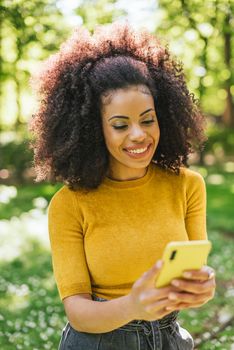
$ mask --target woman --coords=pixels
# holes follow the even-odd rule
[[[68,321],[63,331],[59,349],[99,350],[172,349],[193,349],[193,340],[189,333],[180,327],[177,321],[178,310],[200,307],[213,297],[215,286],[214,271],[205,265],[200,271],[194,271],[164,288],[156,289],[155,282],[161,268],[161,258],[164,247],[171,241],[207,239],[206,226],[206,192],[204,180],[200,175],[186,167],[188,155],[205,141],[203,117],[192,94],[187,89],[181,64],[172,58],[167,48],[147,32],[136,32],[129,25],[114,24],[97,28],[92,36],[85,29],[77,29],[69,40],[61,46],[60,51],[45,62],[44,68],[33,81],[41,99],[38,110],[32,118],[30,128],[36,137],[33,144],[35,167],[38,181],[45,179],[62,182],[64,186],[54,195],[49,206],[49,229],[54,273],[60,297],[64,305]]]

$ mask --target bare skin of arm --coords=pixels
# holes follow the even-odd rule
[[[168,287],[155,289],[155,281],[161,269],[161,264],[158,263],[140,277],[133,285],[130,293],[125,296],[103,302],[93,301],[90,294],[79,294],[67,297],[63,301],[67,317],[72,327],[78,331],[90,333],[103,333],[112,331],[128,323],[133,320],[140,319],[150,321],[160,319],[173,311],[188,308],[199,307],[214,297],[215,283],[214,275],[210,275],[205,267],[199,271],[192,271],[189,280],[185,278],[179,281],[180,285],[179,287],[172,284]],[[176,299],[172,298],[176,295]]]
[[[129,296],[120,297],[110,301],[104,302],[93,301],[90,294],[80,294],[65,298],[63,301],[67,317],[72,327],[77,330],[82,332],[95,333],[103,333],[111,331],[131,321],[133,317],[130,304]]]

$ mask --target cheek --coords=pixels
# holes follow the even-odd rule
[[[119,135],[111,130],[105,130],[104,137],[105,137],[105,141],[107,148],[110,153],[116,152],[117,149],[121,148],[122,142],[123,142],[123,138]]]
[[[153,134],[156,139],[160,137],[160,130],[158,126],[155,126],[154,131],[153,129]]]
[[[108,149],[109,149],[110,152],[114,152],[118,151],[118,149],[122,148],[122,140],[119,138],[115,136],[110,137],[112,136],[110,135],[106,140],[106,144]]]

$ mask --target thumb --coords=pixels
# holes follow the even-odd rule
[[[162,260],[158,260],[156,264],[155,264],[147,271],[142,275],[143,279],[146,283],[146,281],[148,282],[152,280],[153,282],[158,275],[162,267],[163,263],[163,261]]]
[[[147,271],[134,283],[134,287],[137,288],[144,288],[144,286],[149,285],[152,287],[155,285],[155,280],[159,273],[163,264],[164,263],[160,260]]]

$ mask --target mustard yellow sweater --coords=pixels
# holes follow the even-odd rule
[[[181,174],[177,175],[160,168],[155,164],[151,163],[145,176],[139,179],[126,181],[116,181],[106,178],[97,190],[86,192],[82,190],[74,192],[64,186],[53,196],[48,209],[48,221],[54,274],[61,300],[62,298],[80,293],[93,293],[108,300],[128,294],[134,282],[162,256],[163,249],[168,242],[174,240],[184,240],[207,239],[206,226],[206,192],[205,183],[201,175],[187,168],[181,168]]]

